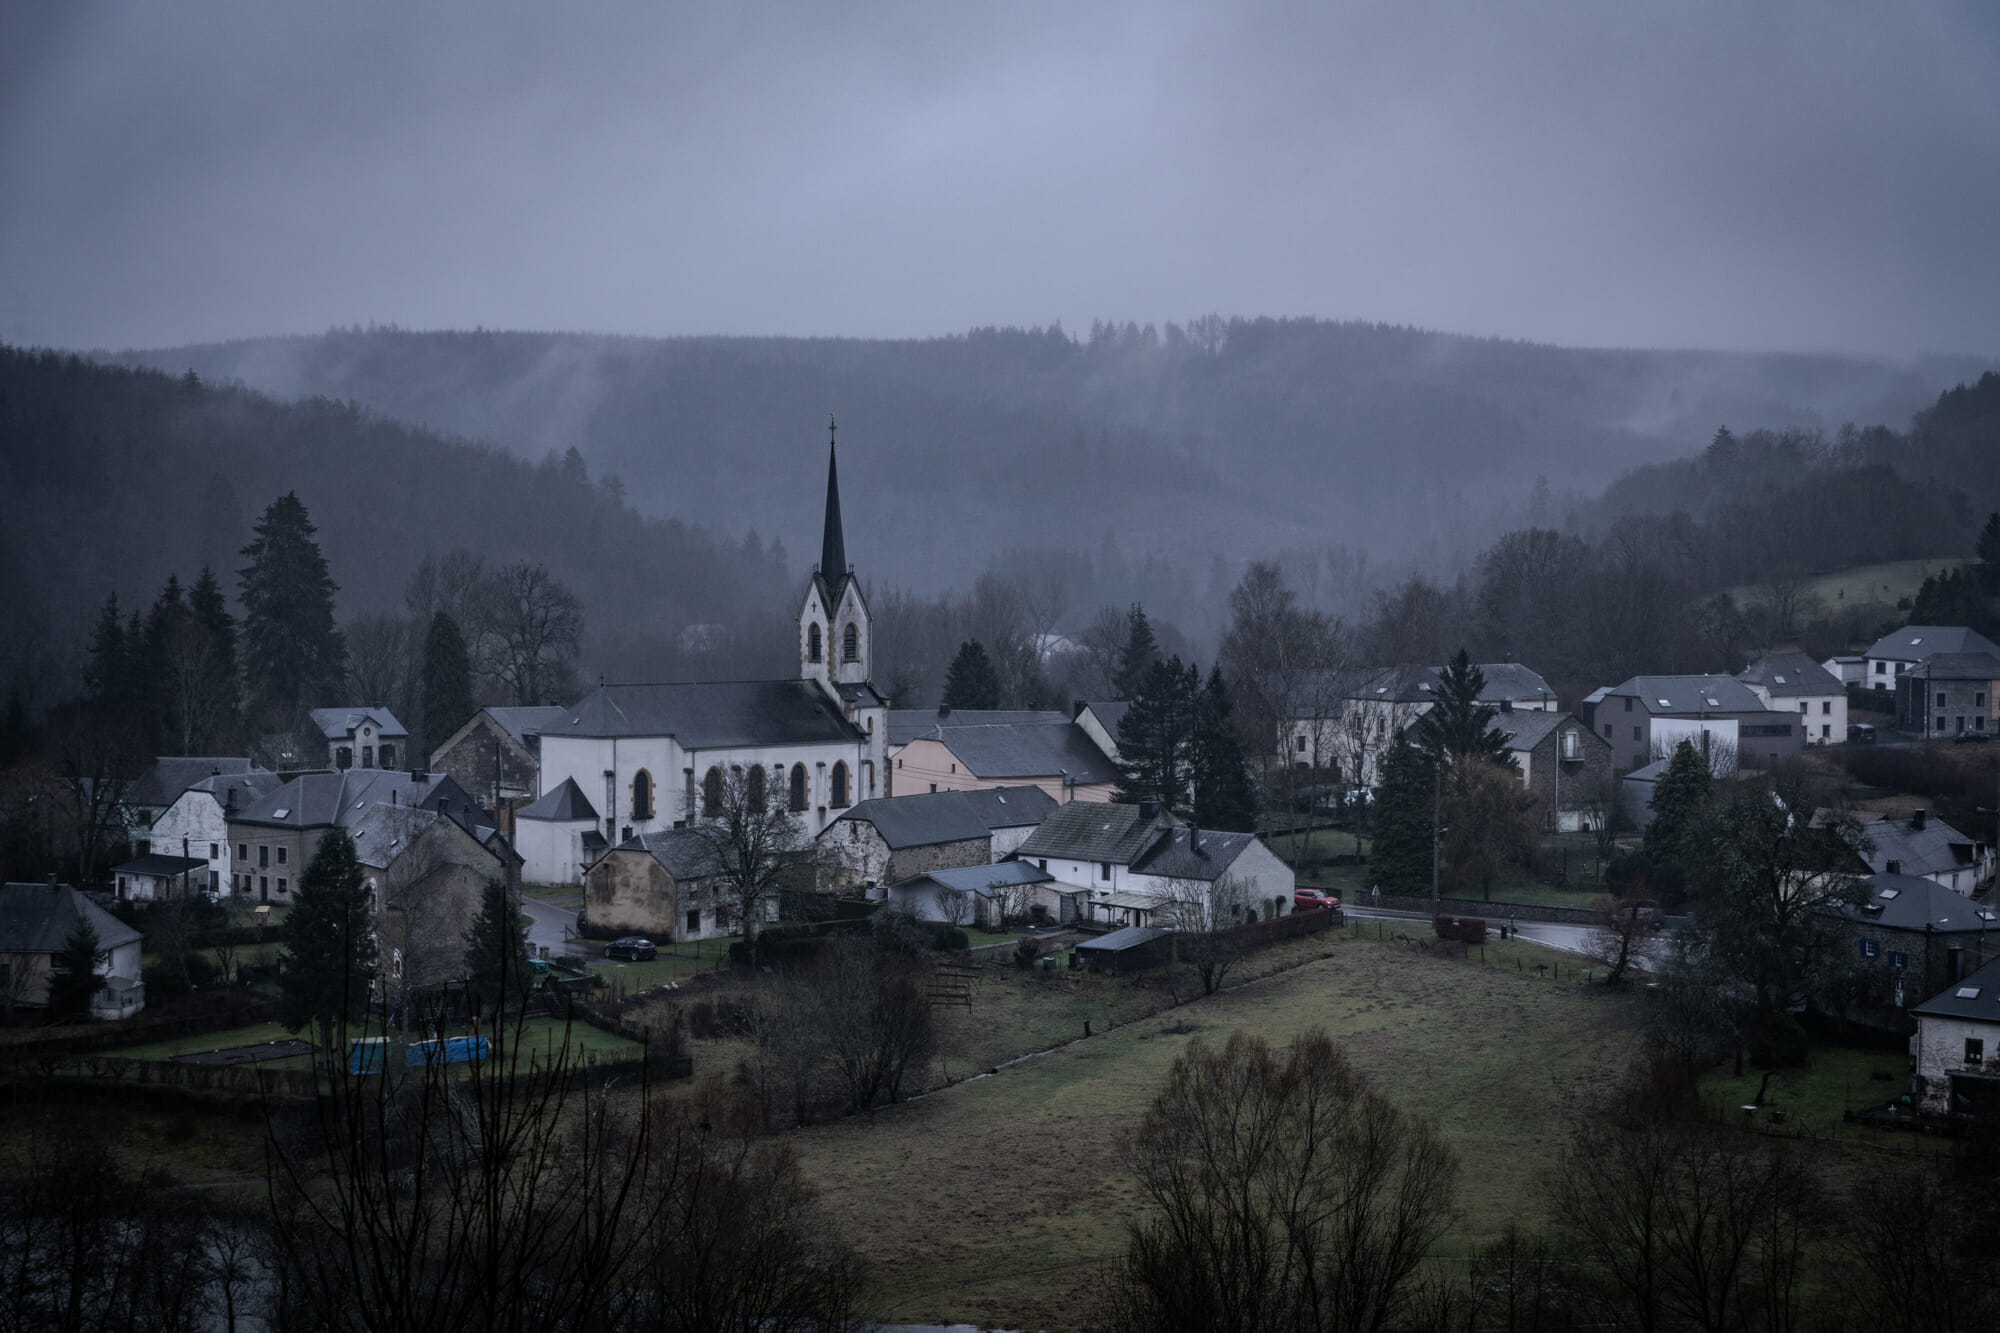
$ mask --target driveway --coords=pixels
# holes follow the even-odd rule
[[[542,947],[546,947],[550,956],[570,955],[582,957],[595,955],[602,947],[575,937],[574,926],[576,915],[574,908],[560,907],[524,894],[522,898],[523,910],[530,919],[529,940],[539,953]]]

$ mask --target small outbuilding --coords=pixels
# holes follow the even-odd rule
[[[1074,951],[1084,960],[1084,966],[1107,975],[1121,975],[1163,964],[1171,958],[1172,932],[1151,927],[1131,926],[1077,944]]]
[[[1037,888],[1053,882],[1051,874],[1030,863],[1012,861],[995,864],[940,869],[910,878],[889,888],[889,903],[896,910],[925,921],[972,924],[991,929],[1003,928],[1006,918],[1024,915],[1036,901]]]

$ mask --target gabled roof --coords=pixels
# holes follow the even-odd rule
[[[1172,815],[1161,814],[1148,821],[1141,818],[1141,807],[1135,804],[1084,802],[1073,802],[1055,807],[1015,853],[1022,858],[1055,856],[1070,860],[1108,862],[1130,865],[1162,827],[1172,826]]]
[[[1025,723],[1066,723],[1071,720],[1058,710],[951,710],[941,709],[891,709],[888,716],[888,743],[893,746],[905,745],[916,739],[937,737],[942,731],[971,726]]]
[[[129,805],[166,807],[172,805],[186,790],[219,772],[230,775],[258,774],[270,779],[276,776],[242,756],[216,757],[161,756],[154,759],[150,767],[128,786],[125,799]]]
[[[1926,626],[1910,625],[1881,636],[1866,652],[1867,658],[1917,662],[1938,653],[1982,652],[2000,656],[2000,645],[1965,626]]]
[[[712,843],[697,830],[681,829],[668,829],[641,833],[620,843],[614,850],[640,852],[651,855],[677,882],[704,878],[718,873]]]
[[[803,680],[601,686],[572,709],[562,721],[544,730],[544,737],[673,737],[684,750],[855,743],[864,739],[817,684]]]
[[[148,854],[112,868],[111,873],[139,876],[170,877],[192,872],[206,870],[208,863],[204,858],[175,856],[163,854]]]
[[[1654,715],[1754,712],[1772,711],[1746,684],[1732,676],[1712,675],[1636,676],[1606,691],[1606,696],[1634,696]]]
[[[1017,861],[937,870],[909,878],[893,888],[904,890],[927,881],[984,897],[992,897],[992,886],[1032,884],[1051,882],[1053,877],[1047,872],[1029,863]]]
[[[985,780],[1063,779],[1078,786],[1114,782],[1119,771],[1098,746],[1074,723],[1066,722],[998,724],[947,729],[939,740],[973,776]]]
[[[80,919],[90,922],[97,936],[100,948],[111,950],[143,939],[141,933],[115,918],[70,886],[39,883],[8,883],[0,888],[0,953],[59,953]]]
[[[1442,668],[1408,664],[1383,668],[1350,668],[1319,677],[1316,688],[1323,697],[1391,703],[1428,704],[1436,702],[1442,692]],[[1495,705],[1509,701],[1555,699],[1556,694],[1540,674],[1518,662],[1476,664],[1485,682],[1478,696],[1480,702]]]
[[[2000,938],[2000,914],[1932,880],[1909,874],[1873,874],[1854,881],[1859,887],[1859,900],[1842,904],[1839,913],[1858,924],[1919,933],[1982,933],[1991,930]]]
[[[834,826],[846,820],[871,823],[891,850],[988,837],[994,829],[1038,825],[1058,803],[1038,787],[1028,786],[915,794],[866,800],[850,808],[829,825],[828,838]]]
[[[417,808],[376,804],[369,806],[348,827],[359,860],[364,864],[381,869],[389,866],[406,851],[420,835],[441,819],[437,813]]]
[[[585,820],[594,822],[600,817],[572,778],[566,778],[559,786],[516,812],[516,818],[557,822]]]
[[[460,809],[471,804],[470,799],[449,775],[428,773],[420,780],[401,770],[353,769],[305,774],[238,809],[232,820],[291,828],[348,827],[370,804],[424,806],[444,799]]]
[[[328,741],[348,738],[355,734],[365,721],[373,721],[380,736],[393,739],[407,737],[407,731],[385,707],[355,707],[351,708],[325,708],[311,710],[312,719]]]
[[[1177,827],[1164,831],[1145,848],[1130,867],[1133,873],[1165,878],[1212,881],[1222,876],[1257,840],[1254,834]]]
[[[1773,698],[1843,694],[1844,685],[1815,660],[1805,653],[1770,654],[1759,658],[1737,674],[1737,679],[1749,685],[1766,687]]]
[[[529,736],[541,734],[558,726],[568,717],[570,710],[560,704],[543,706],[491,707],[482,710],[518,744],[525,746]]]
[[[1893,860],[1902,874],[1920,876],[1975,868],[1976,846],[1974,840],[1932,815],[1926,815],[1922,829],[1915,827],[1915,820],[1862,811],[1853,815],[1860,822],[1860,833],[1872,846],[1863,856],[1872,869],[1883,873]],[[1828,812],[1815,812],[1814,825],[1824,824]]]
[[[2000,1023],[2000,959],[1976,970],[1911,1010],[1912,1015],[1977,1020]]]
[[[1149,927],[1125,927],[1096,938],[1084,940],[1073,946],[1077,951],[1114,953],[1145,945],[1169,933],[1161,929]]]
[[[2000,680],[2000,657],[1984,651],[1942,652],[1926,657],[1916,669],[1924,678],[1932,680],[1968,680],[1985,681]]]
[[[230,774],[212,775],[190,785],[186,790],[203,792],[214,797],[218,804],[228,805],[233,787],[235,804],[240,807],[274,791],[285,783],[279,774],[260,769],[250,772]]]
[[[1552,733],[1567,724],[1573,725],[1580,734],[1593,736],[1601,745],[1607,743],[1570,714],[1532,710],[1498,713],[1488,728],[1503,735],[1509,750],[1531,751]]]
[[[1080,711],[1092,713],[1107,733],[1115,740],[1120,722],[1131,706],[1130,701],[1094,701],[1085,703]]]
[[[1522,700],[1555,699],[1556,693],[1539,673],[1518,662],[1477,664],[1486,684],[1479,696],[1481,702],[1496,703],[1506,700]],[[1441,679],[1442,673],[1440,669],[1434,673]]]

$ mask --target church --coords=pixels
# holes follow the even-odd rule
[[[685,824],[719,808],[732,774],[740,773],[748,796],[783,803],[815,835],[848,807],[886,791],[887,702],[871,686],[872,624],[860,586],[845,558],[834,444],[830,438],[822,555],[806,585],[797,618],[798,676],[779,680],[666,684],[604,684],[541,732],[541,799],[518,813],[521,849],[530,862],[524,877],[537,882],[576,883],[586,849]]]

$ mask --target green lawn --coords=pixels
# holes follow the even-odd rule
[[[1945,573],[1970,562],[1961,557],[1940,557],[1856,567],[1821,576],[1808,582],[1808,591],[1821,599],[1828,611],[1844,605],[1875,603],[1892,605],[1900,598],[1914,598],[1926,576]],[[1754,604],[1768,600],[1766,585],[1751,584],[1729,589],[1739,603]]]
[[[679,944],[659,943],[659,957],[646,963],[602,958],[603,943],[593,941],[590,969],[604,979],[606,984],[629,995],[658,986],[686,981],[699,972],[712,972],[729,968],[728,949],[741,938],[732,936]]]
[[[1875,1138],[1881,1131],[1844,1122],[1845,1112],[1883,1104],[1904,1092],[1910,1064],[1908,1055],[1894,1051],[1814,1047],[1807,1067],[1772,1073],[1766,1085],[1764,1072],[1745,1067],[1745,1074],[1736,1076],[1728,1062],[1703,1078],[1700,1085],[1703,1100],[1722,1108],[1726,1115],[1736,1115],[1764,1089],[1756,1120],[1767,1121],[1773,1109],[1785,1112],[1788,1124],[1817,1135],[1847,1138]]]
[[[1610,1090],[1634,1054],[1634,999],[1549,978],[1531,968],[1558,957],[1516,942],[1487,948],[1485,964],[1349,931],[1295,941],[1311,960],[1250,985],[1132,1022],[898,1107],[801,1131],[792,1140],[835,1215],[877,1260],[881,1289],[872,1314],[894,1320],[965,1320],[989,1327],[1072,1326],[1083,1299],[1121,1249],[1124,1224],[1141,1203],[1119,1152],[1176,1055],[1194,1038],[1218,1042],[1240,1027],[1281,1042],[1309,1026],[1325,1026],[1399,1104],[1434,1121],[1461,1156],[1463,1216],[1443,1250],[1453,1254],[1496,1234],[1507,1220],[1538,1209],[1541,1181],[1562,1153],[1574,1115]],[[1064,1020],[1076,1036],[1080,1012],[1102,1002],[1108,1020],[1117,984],[1089,977],[1075,992],[1050,986],[1039,1001],[1026,984],[981,985],[964,1020],[995,1051],[1008,1034],[1041,1041]]]

